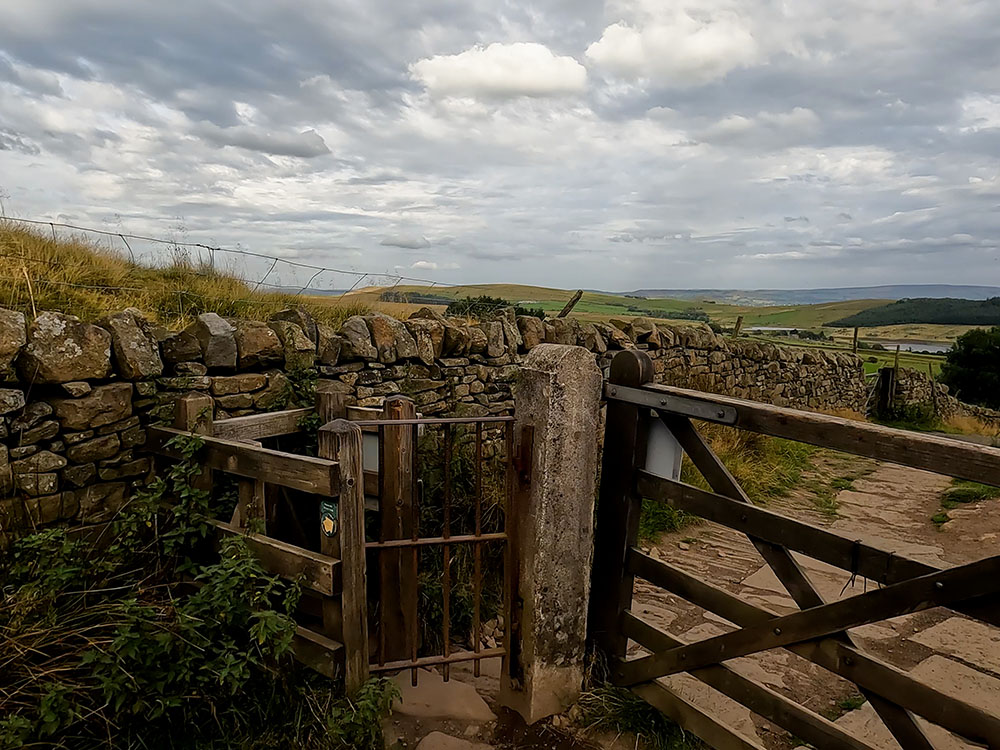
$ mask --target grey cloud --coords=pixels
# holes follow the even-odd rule
[[[199,130],[205,139],[219,146],[234,146],[267,154],[299,157],[308,159],[331,153],[323,138],[314,130],[308,130],[298,133],[272,133],[246,126],[235,126],[223,128],[206,123]]]
[[[421,249],[430,247],[431,243],[426,237],[422,236],[402,234],[395,234],[383,238],[379,244],[383,246],[388,246],[406,249]]]
[[[779,4],[741,0],[730,9],[753,26],[765,58],[705,85],[679,89],[653,81],[624,81],[589,67],[587,89],[569,101],[434,100],[409,76],[412,63],[496,43],[534,42],[579,61],[608,26],[626,17],[639,24],[638,0],[552,0],[499,6],[486,0],[442,0],[413,4],[375,0],[225,3],[218,0],[160,6],[115,0],[37,1],[0,6],[0,183],[21,215],[46,218],[63,212],[86,224],[119,212],[135,230],[160,235],[182,214],[193,236],[371,273],[426,262],[420,275],[456,282],[504,280],[623,289],[645,286],[806,286],[903,281],[972,281],[995,273],[1000,220],[1000,126],[963,130],[963,100],[994,93],[1000,64],[1000,4],[958,0],[946,6],[907,0],[873,11],[859,0],[822,0],[785,17]],[[415,257],[424,236],[449,239],[447,253]],[[247,274],[266,272],[248,260]],[[281,281],[298,281],[287,267]],[[642,3],[653,16],[663,8]]]

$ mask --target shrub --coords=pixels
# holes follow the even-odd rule
[[[545,319],[545,311],[540,308],[526,308],[512,303],[502,298],[484,295],[476,297],[467,297],[449,303],[445,314],[451,316],[475,318],[482,320],[490,319],[500,311],[508,307],[513,307],[516,315],[529,315],[541,319]]]
[[[291,616],[298,600],[298,588],[265,573],[240,537],[226,539],[217,558],[210,550],[217,499],[191,486],[190,478],[201,470],[195,458],[203,441],[196,436],[183,436],[170,441],[185,457],[131,500],[115,519],[104,542],[72,537],[65,529],[42,530],[14,540],[0,562],[0,749],[29,745],[71,747],[287,747],[290,742],[305,748],[378,748],[378,720],[393,696],[391,685],[376,680],[353,702],[336,698],[331,682],[294,665],[289,652],[296,625]]]
[[[953,394],[964,401],[993,408],[1000,408],[1000,325],[987,329],[973,329],[960,336],[947,354],[947,360],[941,369],[940,380],[950,387]]]

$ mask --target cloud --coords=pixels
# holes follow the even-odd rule
[[[297,133],[273,133],[249,126],[235,126],[222,128],[210,123],[203,123],[199,129],[201,135],[210,142],[220,146],[232,146],[267,154],[296,157],[308,159],[326,155],[331,153],[324,139],[314,130],[310,129]]]
[[[529,42],[517,42],[512,44],[493,43],[485,47],[477,46],[453,55],[439,55],[417,61],[410,66],[411,75],[435,96],[464,96],[489,98],[538,97],[583,93],[587,82],[586,69],[571,56],[555,56],[545,45]]]
[[[586,56],[593,64],[623,78],[649,78],[664,86],[681,88],[702,85],[721,78],[735,69],[748,66],[758,60],[760,53],[758,42],[738,17],[730,14],[696,18],[683,11],[678,11],[667,21],[638,27],[620,21],[605,28],[600,39],[587,47]]]
[[[413,235],[399,234],[394,235],[390,235],[382,239],[379,244],[383,246],[389,246],[407,249],[420,249],[429,247],[431,243],[426,237]]]

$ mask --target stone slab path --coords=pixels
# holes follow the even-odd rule
[[[949,512],[951,520],[939,528],[929,519],[940,510],[940,496],[950,485],[949,478],[893,465],[870,463],[870,473],[836,496],[837,515],[822,512],[805,492],[774,500],[768,507],[797,518],[828,527],[837,532],[936,565],[955,565],[979,559],[995,551],[1000,530],[1000,501],[988,501]],[[868,652],[909,671],[914,677],[952,694],[957,694],[992,713],[1000,714],[1000,630],[940,608],[854,629],[852,633]],[[661,538],[650,553],[729,590],[744,599],[783,613],[797,609],[783,588],[745,536],[715,524],[704,522]],[[787,651],[776,650],[728,661],[734,669],[796,700],[881,750],[899,748],[868,703],[861,703],[855,686]],[[698,640],[732,630],[734,625],[639,580],[634,590],[635,610],[643,619],[684,640]],[[676,676],[667,679],[673,689],[716,713],[723,720],[766,748],[785,750],[799,746],[786,732],[690,677]],[[801,555],[795,555],[823,596],[830,601],[857,595],[875,584]],[[928,728],[936,747],[946,750],[975,747],[937,727]]]

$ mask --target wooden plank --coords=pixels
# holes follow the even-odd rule
[[[683,483],[641,471],[637,480],[637,490],[645,499],[667,503],[673,507],[744,533],[755,538],[785,547],[868,578],[883,585],[891,584],[940,570],[931,565],[904,557],[840,535],[823,528]]]
[[[292,580],[299,580],[304,587],[325,595],[332,595],[339,592],[340,561],[334,557],[313,552],[270,537],[249,533],[220,521],[209,521],[217,530],[220,535],[243,536],[247,544],[267,572]]]
[[[214,422],[215,436],[228,439],[251,439],[256,440],[299,432],[301,419],[311,414],[313,410],[309,408],[294,409],[230,418]]]
[[[831,635],[853,628],[898,616],[994,593],[1000,590],[1000,555],[976,562],[929,574],[851,597],[784,616],[760,625],[752,626],[628,662],[621,667],[617,676],[621,684],[632,685],[669,674],[715,664],[724,660]]]
[[[292,653],[299,661],[325,676],[331,679],[336,679],[341,673],[344,654],[342,644],[306,628],[298,626],[292,644]]]
[[[340,601],[324,601],[324,625],[331,628],[338,627],[345,647],[344,670],[346,691],[353,695],[367,681],[369,656],[367,620],[367,595],[363,480],[362,471],[362,435],[360,429],[345,420],[336,420],[320,428],[318,435],[318,454],[337,461],[341,469],[336,493],[339,497],[338,510],[339,528],[333,536],[327,536],[320,530],[321,550],[337,554],[341,560],[342,591]]]
[[[567,302],[562,310],[558,313],[557,317],[562,318],[566,317],[568,315],[583,296],[583,289],[576,291],[573,295]]]
[[[795,736],[825,750],[877,750],[874,747],[845,732],[830,721],[790,700],[779,693],[735,671],[724,664],[691,671],[691,675],[713,688],[735,700],[759,715],[772,721],[785,729]],[[654,652],[681,645],[683,642],[647,623],[629,611],[624,614],[623,629],[626,635],[644,647]]]
[[[902,670],[860,651],[852,645],[832,638],[788,646],[788,650],[856,684],[869,694],[879,694],[881,699],[913,712],[949,730],[975,741],[1000,747],[1000,719],[953,696],[946,695],[915,679]],[[637,575],[737,625],[748,626],[775,619],[779,615],[762,607],[750,604],[727,591],[701,580],[678,568],[644,554],[633,548],[628,557],[629,568]]]
[[[293,455],[280,451],[257,447],[234,440],[212,437],[204,437],[205,444],[200,459],[206,467],[311,493],[331,496],[336,495],[339,485],[339,475],[337,463],[320,458]],[[147,449],[172,458],[180,458],[180,454],[165,445],[173,436],[187,434],[178,430],[152,426],[148,431]]]
[[[764,750],[763,745],[742,735],[719,719],[692,702],[675,693],[658,681],[633,688],[633,692],[674,721],[685,730],[695,735],[716,750]]]
[[[719,493],[749,506],[750,500],[725,466],[687,418],[660,412],[660,416],[712,488]],[[787,548],[749,537],[751,541],[798,606],[803,609],[817,607],[824,604],[824,600]],[[907,712],[885,701],[878,695],[862,688],[862,692],[898,742],[909,750],[933,750],[933,746],[923,730]],[[853,646],[851,635],[839,632],[835,637]]]
[[[637,542],[641,500],[634,490],[636,466],[644,465],[649,421],[649,411],[621,401],[608,401],[601,478],[596,515],[595,540],[591,595],[588,622],[589,637],[609,656],[624,657],[628,640],[620,631],[620,614],[629,609],[632,597],[633,577],[625,567],[626,551]],[[616,355],[611,364],[609,386],[639,387],[652,381],[654,373],[652,362],[645,353],[628,349]]]
[[[734,426],[751,431],[789,439],[963,479],[1000,486],[1000,449],[923,433],[918,433],[812,412],[798,410],[680,388],[650,384],[641,388],[652,399],[660,395],[681,397],[696,402],[734,409],[738,415]]]
[[[381,481],[380,504],[380,541],[412,539],[416,536],[414,509],[416,489],[414,442],[416,425],[384,425],[382,429],[382,442],[379,452],[379,468]],[[383,548],[379,553],[380,631],[379,638],[380,660],[399,661],[406,658],[413,652],[418,610],[417,572],[413,565],[413,552]],[[382,417],[386,420],[412,420],[416,418],[416,404],[408,397],[394,396],[385,399]]]
[[[884,586],[941,570],[937,567],[893,552],[889,552],[810,524],[756,506],[748,505],[696,487],[641,471],[637,483],[637,490],[645,499],[669,503],[673,507],[742,532],[757,539],[780,545],[869,579]],[[1000,627],[1000,607],[967,603],[953,605],[952,609]]]

